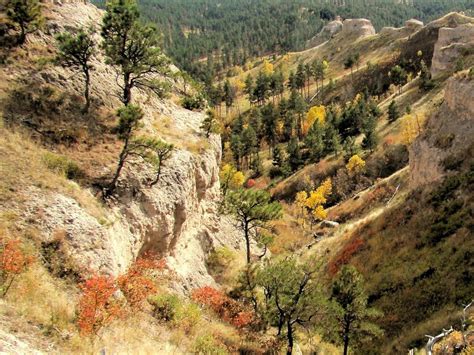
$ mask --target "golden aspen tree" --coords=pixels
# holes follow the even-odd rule
[[[321,124],[325,123],[326,114],[326,110],[324,105],[319,105],[321,106],[314,106],[307,112],[306,119],[303,124],[303,126],[302,130],[304,135],[306,135],[311,127],[314,123],[316,121],[317,121]]]
[[[357,174],[363,171],[365,167],[366,164],[364,160],[356,154],[351,157],[346,165],[346,167],[350,174]]]

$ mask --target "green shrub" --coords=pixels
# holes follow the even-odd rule
[[[194,343],[193,348],[193,353],[197,354],[210,355],[222,355],[228,353],[225,348],[218,344],[214,338],[210,335],[206,335],[197,338]]]
[[[204,109],[206,105],[206,101],[203,96],[203,95],[199,94],[191,97],[185,97],[182,101],[182,105],[185,109],[192,110],[200,110]]]
[[[149,299],[149,303],[153,306],[153,316],[157,319],[169,322],[175,320],[181,302],[178,296],[169,294],[164,294],[160,295],[156,295]]]
[[[187,333],[192,332],[198,324],[202,316],[201,312],[201,308],[197,304],[193,303],[187,303],[181,305],[177,310],[174,321],[175,325],[182,329]]]
[[[76,163],[65,156],[56,154],[51,152],[47,152],[42,155],[42,160],[46,167],[56,173],[64,176],[69,179],[76,179],[82,177],[82,172],[80,168]]]
[[[233,262],[235,258],[235,254],[227,247],[223,246],[215,249],[211,252],[207,260],[208,267],[209,267],[211,272],[215,273],[219,273],[223,272],[226,267]]]

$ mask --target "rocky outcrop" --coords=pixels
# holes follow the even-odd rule
[[[430,118],[424,131],[413,143],[410,149],[410,163],[411,185],[415,187],[429,184],[442,179],[446,174],[446,166],[454,160],[465,156],[465,152],[473,147],[474,139],[474,80],[467,78],[451,78],[445,90],[445,100],[437,113]]]
[[[334,36],[340,32],[341,32],[343,24],[341,19],[339,17],[337,20],[331,21],[322,28],[322,30],[307,43],[307,47],[313,47],[321,44],[329,40],[334,37]]]
[[[414,31],[418,30],[424,26],[424,23],[421,21],[414,19],[410,19],[405,22],[405,26],[406,28],[411,30]]]
[[[343,36],[360,37],[364,37],[374,35],[376,34],[375,28],[373,26],[370,20],[366,19],[346,19],[343,23],[342,30],[341,32]]]
[[[431,70],[432,75],[435,76],[443,72],[453,70],[458,59],[463,56],[463,52],[466,53],[474,50],[474,24],[464,24],[453,28],[440,28],[437,41],[434,48]]]
[[[141,105],[145,113],[143,131],[148,135],[160,138],[175,145],[176,149],[163,168],[159,182],[151,187],[149,183],[156,174],[154,168],[140,160],[127,165],[120,181],[117,195],[102,212],[102,217],[92,214],[76,200],[52,191],[47,191],[31,187],[24,211],[24,219],[35,226],[42,234],[44,241],[49,241],[60,236],[64,242],[66,251],[81,270],[92,270],[110,274],[122,273],[141,252],[152,251],[167,259],[167,263],[177,276],[177,285],[184,290],[215,283],[206,268],[206,257],[213,248],[224,245],[231,248],[241,248],[241,238],[232,221],[220,215],[218,205],[220,198],[219,167],[222,153],[219,135],[212,135],[208,140],[199,133],[204,114],[186,110],[167,100],[161,99],[151,92],[135,89],[133,95],[133,102]],[[79,27],[100,26],[102,12],[91,4],[77,2],[58,5],[49,5],[47,26],[42,33],[30,37],[29,42],[37,46],[50,46],[56,33],[63,31],[73,31]],[[104,58],[99,54],[94,58],[91,91],[97,105],[113,110],[120,107],[119,90],[114,69],[105,64]],[[80,78],[68,69],[57,66],[52,66],[31,74],[34,81],[55,86],[60,90],[80,94],[83,84]],[[21,80],[25,73],[9,73]]]
[[[380,35],[396,35],[399,37],[403,36],[407,36],[420,29],[423,28],[423,22],[420,21],[415,19],[411,19],[407,21],[406,21],[404,27],[397,28],[395,27],[383,27],[380,32]]]

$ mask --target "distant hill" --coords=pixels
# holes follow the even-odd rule
[[[316,34],[328,20],[337,15],[347,18],[368,17],[377,31],[386,26],[400,27],[407,19],[414,18],[427,22],[452,11],[474,11],[474,3],[470,0],[418,0],[410,1],[388,0],[359,0],[345,1],[299,0],[290,1],[278,0],[192,0],[143,0],[139,2],[144,17],[157,25],[164,35],[164,45],[168,53],[180,67],[203,80],[222,70],[233,65],[242,65],[250,58],[274,52],[294,51],[303,49],[306,42]],[[212,53],[215,60],[209,60],[207,65],[199,65],[199,60],[208,57]],[[105,4],[105,0],[92,0],[101,7]],[[342,3],[347,4],[343,6],[335,5]]]

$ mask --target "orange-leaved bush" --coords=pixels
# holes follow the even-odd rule
[[[342,266],[347,264],[350,260],[352,256],[356,254],[365,244],[364,240],[360,237],[356,237],[348,242],[338,254],[330,261],[328,265],[328,270],[332,277],[337,274]]]
[[[121,311],[121,304],[114,299],[113,295],[117,290],[113,277],[94,275],[83,282],[80,286],[83,292],[79,301],[77,323],[82,335],[96,334],[101,328],[120,315]]]
[[[147,298],[157,292],[157,288],[153,278],[153,271],[165,269],[166,265],[165,260],[160,260],[153,255],[150,254],[146,254],[136,260],[125,274],[118,277],[117,282],[118,286],[125,297],[129,306],[133,309],[140,309],[143,305]]]
[[[17,276],[24,272],[33,261],[33,257],[25,254],[21,247],[21,242],[17,239],[6,240],[0,239],[0,296],[4,297],[7,293]]]
[[[222,320],[229,323],[238,328],[243,328],[251,324],[254,318],[253,313],[245,310],[243,305],[227,296],[222,292],[209,286],[205,286],[194,290],[192,294],[192,298],[195,302],[208,307],[214,311]]]

